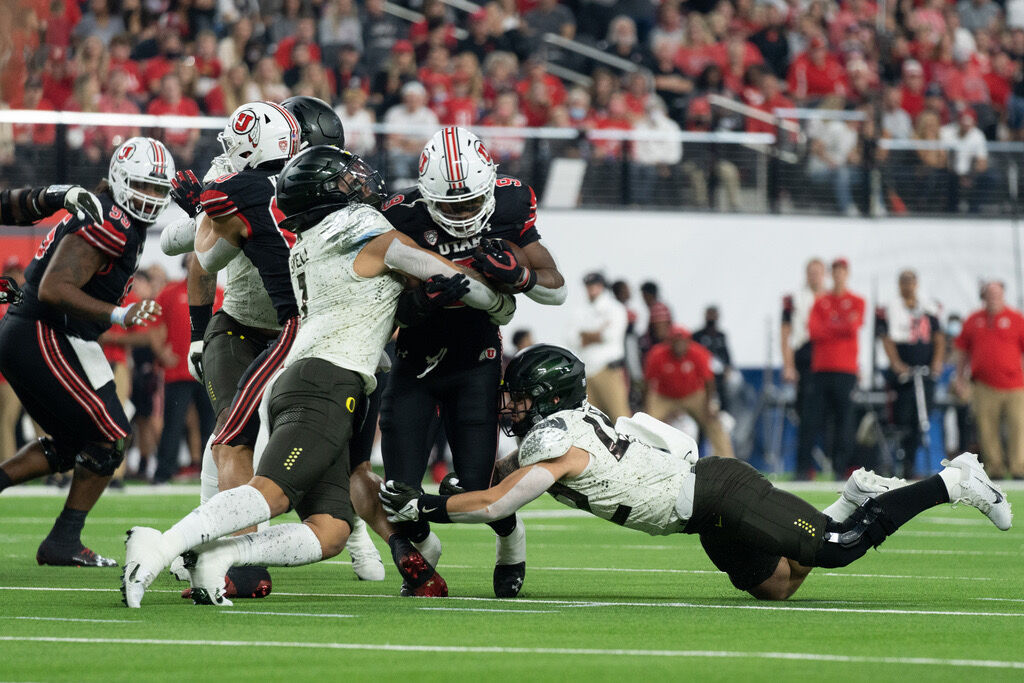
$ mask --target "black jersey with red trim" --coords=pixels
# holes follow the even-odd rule
[[[133,218],[116,205],[108,192],[98,195],[105,217],[103,224],[99,225],[68,214],[45,237],[25,272],[24,299],[22,303],[10,308],[10,313],[26,318],[43,321],[53,328],[66,334],[88,340],[95,340],[111,326],[109,322],[97,322],[77,317],[41,302],[38,297],[39,285],[61,241],[69,234],[76,234],[106,257],[106,263],[82,286],[82,291],[95,298],[110,304],[119,305],[130,290],[139,259],[144,246],[147,224]]]
[[[522,248],[541,239],[536,227],[536,196],[531,186],[513,177],[500,175],[496,179],[494,212],[480,233],[470,238],[454,237],[433,221],[418,189],[414,187],[394,195],[384,204],[383,213],[393,227],[409,236],[421,247],[439,254],[461,265],[472,266],[472,253],[482,238],[503,238]],[[417,325],[400,330],[396,347],[397,362],[395,370],[420,374],[430,366],[430,372],[458,371],[485,362],[499,362],[501,357],[501,342],[498,326],[491,322],[486,312],[459,305],[444,309]]]
[[[285,218],[276,205],[276,170],[247,169],[216,178],[205,185],[201,197],[203,211],[213,219],[236,216],[246,224],[247,230],[241,250],[257,269],[274,306],[278,322],[283,325],[287,320],[298,315],[298,309],[291,281],[289,266],[289,252],[295,241],[295,234],[280,227],[279,222]]]

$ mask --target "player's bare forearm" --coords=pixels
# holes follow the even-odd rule
[[[449,517],[453,522],[468,522],[472,523],[494,521],[506,517],[540,496],[556,481],[565,474],[566,466],[554,460],[515,470],[496,486],[485,490],[467,492],[449,497],[446,502],[446,510]]]
[[[108,322],[115,306],[88,295],[81,289],[105,263],[107,259],[100,251],[91,246],[82,238],[73,233],[67,235],[60,242],[39,286],[39,298],[41,302],[77,316],[99,322]]]
[[[197,259],[190,259],[187,277],[187,283],[188,301],[190,306],[211,305],[215,302],[217,279],[216,275],[208,273],[202,266]]]
[[[565,283],[564,278],[558,269],[553,257],[547,249],[539,242],[534,242],[524,247],[523,252],[528,258],[532,269],[537,277],[537,285],[551,289],[561,288]]]

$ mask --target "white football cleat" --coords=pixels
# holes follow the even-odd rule
[[[234,603],[225,597],[227,586],[226,576],[234,561],[236,555],[229,546],[235,539],[231,537],[208,543],[194,549],[197,555],[195,565],[190,572],[191,594],[194,604],[200,604],[220,606],[230,606]]]
[[[381,581],[385,579],[385,568],[378,551],[371,539],[364,521],[356,515],[352,530],[345,547],[349,552],[352,562],[352,568],[359,580],[368,581]]]
[[[126,542],[126,557],[121,583],[122,601],[128,608],[139,608],[146,590],[166,565],[165,555],[162,544],[162,532],[148,527],[134,527],[128,531]]]
[[[178,581],[190,581],[190,570],[186,567],[183,555],[179,555],[173,558],[168,568],[169,573]]]
[[[853,472],[847,481],[842,492],[843,498],[857,507],[863,504],[868,500],[888,491],[907,486],[907,480],[896,477],[884,477],[864,468],[860,468]]]
[[[1011,506],[1000,487],[990,480],[976,454],[966,452],[950,460],[945,459],[940,462],[949,470],[959,469],[959,480],[951,486],[945,477],[950,494],[950,502],[954,505],[961,503],[975,507],[988,517],[1000,530],[1008,530],[1012,524],[1012,513]]]
[[[416,543],[414,541],[413,545],[423,556],[432,567],[436,568],[442,553],[442,545],[440,540],[434,532],[430,531],[428,535],[422,542]]]

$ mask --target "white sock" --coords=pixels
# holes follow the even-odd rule
[[[209,542],[239,530],[270,519],[270,508],[263,496],[259,491],[248,484],[216,494],[208,501],[196,508],[162,535],[169,557],[173,557],[200,544]]]
[[[837,500],[822,511],[826,515],[836,522],[842,522],[848,519],[856,509],[855,505],[840,495]]]
[[[496,564],[501,565],[511,565],[526,561],[525,526],[517,514],[515,529],[506,537],[496,536]]]
[[[938,474],[942,479],[946,487],[949,498],[951,502],[955,502],[960,497],[961,489],[960,484],[962,472],[959,468],[945,467]]]
[[[235,554],[234,565],[283,566],[299,566],[313,563],[322,560],[322,548],[318,538],[308,525],[301,523],[290,523],[271,526],[264,530],[224,540],[234,548]]]
[[[219,492],[218,479],[218,469],[212,454],[212,446],[213,436],[211,435],[206,444],[203,453],[200,480],[200,502],[205,503]]]

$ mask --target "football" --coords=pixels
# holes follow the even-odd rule
[[[514,254],[519,264],[527,268],[532,268],[529,258],[522,248],[508,240],[501,239],[503,246]],[[497,291],[508,294],[514,295],[518,293],[514,288],[488,280],[488,284]]]

